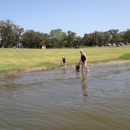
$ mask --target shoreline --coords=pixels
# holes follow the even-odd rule
[[[109,64],[107,65],[112,64],[118,64],[129,63],[130,61],[130,60],[116,60],[118,61],[114,61],[104,62],[94,63],[90,64],[92,63],[88,64],[92,66],[95,65],[104,65]]]
[[[4,72],[0,72],[0,74],[12,74],[22,72],[28,72],[41,71],[50,70],[57,69],[62,67],[64,66],[58,66],[56,67],[49,68],[45,67],[35,67],[30,69],[18,70]],[[112,61],[106,62],[92,63],[89,64],[88,62],[88,66],[95,66],[106,65],[117,64],[130,63],[130,60],[120,60],[118,61]],[[70,65],[72,66],[66,66],[66,68],[73,67],[75,67],[75,65]]]

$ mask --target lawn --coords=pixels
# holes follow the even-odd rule
[[[67,61],[67,66],[74,65],[78,63],[80,59],[80,49],[84,50],[88,58],[88,62],[90,63],[94,63],[105,62],[116,60],[130,60],[130,45],[125,45],[127,46],[113,47],[89,47],[77,49],[35,49],[12,49],[14,48],[7,49],[1,48],[0,51],[0,72],[6,72],[16,70],[21,70],[34,68],[39,67],[43,67],[50,68],[59,66],[61,63],[61,57],[64,56],[66,57]]]

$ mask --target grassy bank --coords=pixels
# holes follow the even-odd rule
[[[80,52],[79,54],[80,49],[83,49],[86,54],[88,58],[89,63],[93,63],[106,62],[116,60],[130,60],[130,46],[128,45],[129,46],[113,47],[91,47],[76,49],[44,49],[46,50],[38,49],[0,49],[0,72],[6,72],[16,70],[21,70],[34,68],[39,67],[43,67],[50,68],[59,66],[61,63],[61,57],[64,56],[66,57],[67,61],[67,65],[74,65],[78,63],[80,58]]]

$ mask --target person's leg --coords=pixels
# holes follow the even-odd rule
[[[66,67],[66,62],[63,62],[63,66]]]
[[[64,64],[64,67],[66,67],[66,61]]]
[[[82,71],[84,67],[84,62],[82,62]]]
[[[87,64],[87,61],[85,61],[84,64],[85,68],[89,71]]]

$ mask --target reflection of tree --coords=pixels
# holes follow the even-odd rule
[[[87,81],[87,76],[88,72],[86,71],[87,72],[82,71],[82,81],[81,79],[82,87],[82,91],[84,96],[89,96],[87,90],[87,84],[86,79]]]

